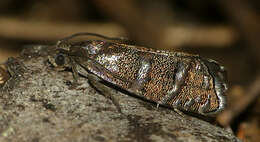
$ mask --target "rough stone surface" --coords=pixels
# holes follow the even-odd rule
[[[101,142],[105,141],[136,142],[165,142],[169,141],[174,142],[190,142],[203,141],[208,142],[212,141],[216,142],[239,141],[234,135],[219,127],[195,117],[187,115],[182,116],[167,108],[162,107],[156,108],[156,104],[151,103],[121,92],[116,91],[116,95],[123,113],[119,113],[112,101],[102,95],[89,85],[87,78],[81,77],[79,81],[81,84],[74,89],[70,89],[71,82],[74,80],[71,71],[56,71],[46,62],[49,49],[43,46],[36,46],[25,50],[19,58],[10,62],[11,69],[15,69],[19,72],[13,75],[0,89],[0,142],[48,142],[52,141],[59,142]]]

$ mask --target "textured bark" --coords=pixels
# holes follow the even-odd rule
[[[209,123],[198,118],[187,115],[182,116],[170,109],[162,107],[156,108],[156,104],[145,101],[128,94],[117,91],[115,95],[119,102],[122,112],[123,113],[119,113],[114,104],[107,98],[102,95],[89,85],[87,78],[81,77],[79,80],[80,85],[73,89],[69,89],[73,78],[71,71],[57,71],[50,66],[47,61],[47,57],[50,51],[47,47],[41,46],[34,47],[25,49],[22,53],[21,57],[9,60],[6,65],[12,77],[0,88],[0,141],[3,142],[47,142],[51,141],[60,142],[92,141],[96,142],[105,141],[123,141],[121,142],[148,141],[160,142],[167,141],[175,142],[216,141],[240,141],[234,135],[224,129]]]

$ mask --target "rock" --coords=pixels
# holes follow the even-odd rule
[[[0,88],[0,142],[48,142],[52,141],[59,142],[100,142],[107,141],[134,142],[151,142],[164,142],[168,141],[175,142],[193,142],[204,141],[235,142],[240,140],[231,133],[220,127],[195,117],[186,114],[181,115],[168,108],[162,107],[156,108],[156,104],[143,100],[132,95],[120,92],[113,89],[121,107],[122,113],[118,112],[116,107],[111,100],[105,97],[95,90],[88,82],[88,78],[80,77],[79,81],[80,85],[73,89],[70,87],[73,80],[72,71],[57,71],[48,64],[47,59],[48,54],[52,51],[51,47],[41,46],[34,47],[25,49],[22,53],[21,57],[9,59],[6,64],[12,77]]]

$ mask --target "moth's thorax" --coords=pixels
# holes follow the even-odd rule
[[[104,45],[108,42],[96,40],[91,41],[83,42],[80,48],[82,48],[85,52],[91,56],[91,55],[95,55],[100,53],[100,51],[101,53],[104,47],[105,49]]]

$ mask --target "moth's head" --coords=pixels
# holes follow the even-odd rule
[[[48,59],[49,63],[55,67],[55,68],[60,69],[64,69],[68,67],[70,67],[70,59],[68,54],[70,49],[70,45],[66,43],[62,42],[57,42],[55,49],[51,51],[51,52],[48,57]]]
[[[64,68],[69,67],[69,63],[70,59],[69,59],[68,55],[67,55],[63,53],[58,53],[48,56],[48,60],[52,66],[53,65],[55,67],[60,68]]]

